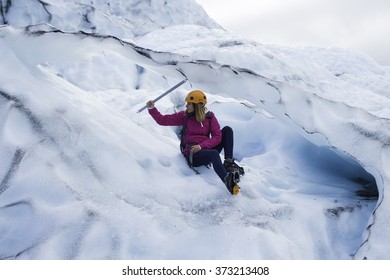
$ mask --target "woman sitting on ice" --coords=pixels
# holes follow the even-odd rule
[[[157,109],[153,101],[149,101],[146,103],[149,113],[159,125],[166,126],[183,126],[182,141],[182,152],[191,168],[209,164],[212,163],[213,168],[232,195],[238,194],[240,187],[236,184],[239,180],[239,175],[244,173],[243,168],[238,166],[233,159],[233,131],[230,126],[225,126],[221,131],[219,123],[214,114],[205,107],[207,101],[206,96],[201,90],[195,90],[188,93],[185,100],[187,102],[185,111],[181,111],[170,115],[162,115]],[[225,159],[223,164],[219,154],[224,148],[224,155]]]

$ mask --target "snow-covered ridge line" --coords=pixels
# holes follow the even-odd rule
[[[208,16],[202,7],[194,1],[179,1],[175,0],[165,1],[145,1],[131,0],[97,1],[82,0],[72,1],[42,0],[20,1],[9,0],[5,1],[0,1],[0,24],[8,24],[17,27],[24,27],[44,23],[50,24],[59,29],[71,32],[83,31],[90,33],[98,33],[114,35],[123,38],[132,38],[144,35],[154,30],[178,24],[195,24],[212,28],[221,28],[218,24]]]
[[[186,73],[185,69],[188,65],[202,68],[206,67],[213,72],[222,72],[231,75],[231,74],[249,76],[250,79],[260,80],[261,85],[265,85],[268,90],[262,94],[260,101],[263,103],[269,99],[273,102],[279,102],[279,97],[280,91],[278,87],[283,83],[264,76],[250,69],[238,67],[226,64],[219,64],[218,62],[210,60],[198,60],[194,59],[189,56],[162,51],[158,51],[147,48],[141,47],[135,43],[123,40],[115,36],[95,33],[88,33],[83,31],[73,32],[65,32],[47,24],[40,24],[38,25],[28,26],[20,30],[25,30],[26,35],[31,36],[43,36],[43,35],[60,33],[66,35],[73,35],[82,38],[95,38],[99,40],[113,40],[119,43],[123,46],[129,47],[136,52],[140,56],[132,56],[133,62],[148,69],[173,78],[180,78],[184,76],[192,82],[196,82],[197,76],[192,73]],[[166,66],[172,66],[176,71],[165,71]],[[202,82],[207,82],[203,77]],[[276,91],[278,94],[274,95]]]

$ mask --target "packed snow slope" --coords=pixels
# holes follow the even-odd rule
[[[347,259],[354,258],[389,259],[389,199],[390,127],[390,69],[377,64],[364,54],[342,49],[291,48],[263,45],[224,31],[193,1],[67,1],[1,1],[0,54],[0,157],[0,259]],[[184,78],[190,79],[185,85],[157,104],[162,113],[182,109],[184,95],[191,89],[200,88],[209,95],[208,108],[216,113],[221,125],[231,125],[235,132],[235,157],[246,169],[239,196],[232,197],[211,169],[200,168],[201,175],[195,175],[178,152],[178,140],[174,128],[158,127],[146,112],[136,113],[144,104]]]

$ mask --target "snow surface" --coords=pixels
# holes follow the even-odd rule
[[[389,191],[390,137],[390,69],[377,64],[365,54],[343,49],[293,48],[264,45],[224,31],[194,1],[66,1],[13,1],[1,1],[0,56],[0,259],[353,259],[389,259],[389,203],[386,195]],[[215,112],[221,124],[232,126],[235,132],[235,156],[246,171],[239,196],[232,197],[211,169],[199,168],[200,176],[188,168],[178,149],[179,142],[174,128],[159,127],[146,112],[136,113],[145,103],[183,79],[184,74],[190,81],[157,104],[160,111],[169,113],[181,108],[184,95],[193,88],[200,88],[208,94],[208,108]],[[356,192],[375,193],[371,198],[360,196]]]

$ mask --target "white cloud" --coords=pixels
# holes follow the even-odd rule
[[[380,63],[390,65],[389,43],[385,43],[390,33],[390,3],[386,0],[363,0],[359,1],[351,0],[275,0],[271,1],[263,0],[195,0],[204,7],[207,13],[226,29],[262,43],[276,44],[294,46],[321,46],[326,47],[331,46],[356,49],[367,53]]]

